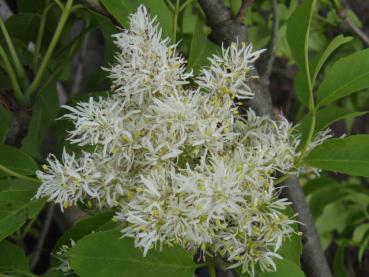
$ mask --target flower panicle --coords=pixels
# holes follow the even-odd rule
[[[79,148],[78,155],[64,150],[61,162],[52,154],[46,159],[47,164],[36,174],[42,183],[37,192],[36,198],[44,197],[60,205],[62,210],[79,202],[97,208],[113,208],[116,212],[115,219],[126,223],[121,235],[134,238],[136,247],[142,248],[144,256],[153,248],[161,248],[165,245],[179,244],[193,253],[200,249],[207,255],[221,254],[234,268],[240,266],[244,272],[253,274],[257,263],[263,271],[276,269],[275,260],[281,258],[277,252],[281,245],[294,231],[295,219],[287,216],[285,212],[290,203],[280,196],[280,188],[274,184],[277,174],[297,172],[296,161],[300,156],[299,141],[294,134],[294,127],[281,115],[275,121],[266,116],[259,116],[250,108],[242,118],[239,114],[234,101],[252,98],[254,94],[249,85],[250,78],[254,78],[253,64],[262,51],[253,51],[251,44],[236,43],[227,48],[223,48],[221,55],[213,55],[210,59],[210,66],[203,69],[194,80],[195,87],[188,85],[192,74],[186,71],[186,60],[178,55],[177,45],[171,45],[168,38],[162,39],[162,32],[156,18],[150,18],[145,7],[141,5],[135,14],[131,15],[128,29],[114,36],[114,42],[118,48],[114,64],[107,70],[112,81],[112,92],[108,97],[90,98],[88,102],[80,102],[73,106],[65,106],[67,113],[61,118],[73,122],[74,128],[68,131],[68,141]],[[313,143],[312,148],[330,136],[323,132]]]

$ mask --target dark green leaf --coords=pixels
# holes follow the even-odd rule
[[[345,268],[345,247],[341,246],[339,246],[335,254],[333,264],[333,272],[335,277],[345,277],[347,276]]]
[[[291,16],[287,24],[287,38],[289,46],[291,50],[292,55],[296,62],[302,75],[301,83],[305,84],[309,87],[311,85],[308,54],[309,37],[309,33],[312,16],[315,8],[316,0],[311,0],[309,1],[304,1],[301,5],[297,7],[295,11]],[[309,89],[307,89],[303,95],[301,95],[300,99],[303,104],[307,105],[309,97],[308,95]]]
[[[309,96],[309,87],[306,76],[305,77],[306,73],[305,73],[301,70],[299,70],[296,75],[295,81],[295,85],[296,95],[301,104],[308,106]]]
[[[286,259],[281,259],[283,260],[276,260],[276,264],[277,270],[274,272],[262,272],[258,269],[255,275],[257,276],[255,277],[305,277],[304,273],[298,265],[291,261]],[[243,273],[238,272],[240,277],[251,277],[249,274]]]
[[[129,15],[137,10],[137,8],[139,5],[136,1],[122,0],[101,0],[101,2],[110,14],[124,27],[128,27],[129,19]]]
[[[136,12],[139,5],[144,4],[149,11],[152,17],[157,16],[157,18],[160,23],[160,25],[163,29],[164,34],[169,35],[172,29],[172,16],[170,12],[163,1],[155,0],[157,1],[149,0],[100,0],[104,6],[109,12],[123,27],[127,27],[129,22],[128,16],[132,13]]]
[[[329,177],[325,176],[320,176],[322,177],[318,178],[308,181],[307,183],[303,185],[303,189],[305,196],[308,196],[317,191],[326,187],[332,186],[336,186],[338,185],[336,181],[333,179]]]
[[[38,166],[32,158],[22,151],[14,147],[4,144],[0,144],[0,165],[5,167],[19,174],[24,175],[34,175],[36,170],[38,169]],[[0,170],[0,177],[6,174]]]
[[[281,260],[277,260],[276,262],[277,270],[276,272],[263,272],[256,275],[258,277],[305,277],[305,275],[299,266],[289,260],[285,259]]]
[[[60,108],[59,104],[59,100],[56,89],[56,83],[52,81],[52,84],[43,90],[37,98],[32,110],[32,116],[27,135],[23,140],[21,149],[26,152],[33,157],[41,160],[42,158],[39,151],[44,142],[45,137],[47,134],[50,127],[54,122],[56,118]]]
[[[33,1],[27,0],[17,0],[17,2],[18,12],[27,13],[41,13],[46,4],[47,0],[31,0]]]
[[[188,68],[193,69],[196,73],[201,66],[207,65],[209,63],[208,58],[218,50],[219,50],[219,46],[211,42],[207,37],[204,30],[205,26],[203,19],[199,16],[197,19],[194,32],[192,38],[189,57],[188,64]]]
[[[57,250],[63,245],[69,245],[71,239],[76,242],[84,236],[99,230],[99,228],[111,220],[113,216],[113,212],[105,212],[90,217],[88,218],[82,219],[76,223],[74,225],[71,229],[67,230],[58,241],[54,249]]]
[[[354,112],[350,111],[345,108],[334,106],[329,106],[322,109],[317,112],[316,117],[316,124],[314,132],[314,135],[323,130],[333,123],[340,120],[345,119],[350,119],[364,115],[369,112]],[[297,128],[301,134],[301,141],[304,142],[308,134],[311,122],[311,115],[307,114],[300,123]]]
[[[328,70],[327,70],[325,78],[321,84],[318,91],[318,103],[320,106],[328,104],[343,97],[347,96],[353,93],[369,87],[369,48],[340,59]]]
[[[17,276],[26,276],[21,274],[22,272],[30,274],[31,273],[28,264],[28,260],[24,253],[22,249],[15,245],[5,240],[0,242],[0,272],[13,274],[17,274]]]
[[[12,187],[5,190],[0,191],[0,241],[10,235],[22,226],[27,220],[35,217],[41,210],[45,204],[44,200],[32,200],[35,194],[36,189],[35,186],[26,182],[22,181],[22,183],[12,183]]]
[[[312,215],[315,219],[319,217],[322,213],[325,207],[326,206],[335,201],[338,199],[343,199],[346,195],[346,193],[340,189],[339,185],[336,182],[336,187],[333,182],[333,184],[325,186],[318,190],[310,196],[309,203],[310,210]]]
[[[344,138],[330,139],[315,148],[312,151],[305,160],[311,166],[326,170],[339,172],[355,176],[364,176],[369,177],[369,135],[355,135]]]
[[[38,25],[39,19],[39,15],[31,13],[19,13],[21,14],[16,14],[10,17],[5,23],[8,31],[12,39],[17,39],[27,44],[30,40],[35,40],[37,32]]]
[[[112,34],[117,33],[117,29],[115,27],[107,17],[95,12],[91,12],[91,13],[96,20],[99,27],[102,32],[104,39],[104,65],[106,65],[111,62],[113,62],[113,58],[114,54],[117,50],[117,48],[113,41]]]
[[[369,234],[360,245],[358,254],[358,258],[360,262],[361,262],[364,255],[364,253],[368,246],[369,240]]]
[[[160,252],[152,250],[144,258],[142,251],[134,247],[133,239],[121,238],[120,231],[106,231],[96,233],[86,236],[77,242],[77,243],[67,254],[71,266],[75,272],[81,276],[98,277],[103,277],[107,276],[112,277],[118,276],[120,277],[143,276],[169,276],[184,277],[193,276],[197,264],[193,263],[191,255],[187,253],[179,247],[167,248]]]
[[[333,52],[341,46],[346,43],[352,40],[352,37],[344,37],[343,35],[339,35],[333,39],[327,47],[319,56],[316,60],[316,63],[312,64],[311,68],[312,80],[312,84],[314,84],[319,72],[324,64]]]

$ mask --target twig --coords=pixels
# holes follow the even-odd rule
[[[89,7],[97,12],[109,17],[111,17],[111,16],[107,10],[99,3],[99,0],[85,0],[86,3]]]
[[[236,14],[235,20],[239,23],[243,23],[246,13],[249,2],[252,2],[248,0],[243,0],[241,4],[241,6],[239,10],[237,16]]]
[[[347,15],[347,10],[353,12],[350,5],[349,5],[348,1],[344,0],[342,0],[343,8],[337,11],[337,12],[339,16],[347,25],[351,31],[355,34],[369,47],[369,39],[368,35],[359,28],[353,24],[353,23]]]
[[[45,219],[44,225],[42,230],[38,241],[34,251],[34,256],[32,256],[30,264],[31,264],[31,269],[34,270],[38,263],[45,241],[51,225],[54,212],[55,208],[55,204],[50,204]]]
[[[278,35],[280,18],[279,9],[277,0],[272,0],[273,10],[273,23],[272,28],[271,41],[269,49],[269,59],[268,59],[264,74],[263,73],[263,78],[265,82],[269,83],[270,75],[271,74],[275,58],[278,42]]]
[[[368,35],[359,28],[353,24],[351,20],[347,17],[345,17],[344,20],[345,24],[346,23],[353,33],[355,33],[369,48],[369,39]]]

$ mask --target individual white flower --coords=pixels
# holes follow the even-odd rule
[[[333,137],[332,132],[333,131],[329,128],[326,129],[321,131],[320,131],[316,134],[315,135],[313,139],[310,143],[307,148],[307,152],[311,151],[313,149],[319,145],[320,145],[325,141],[328,139]]]
[[[145,7],[141,5],[135,14],[130,16],[130,21],[129,28],[118,34],[114,35],[115,43],[118,47],[120,51],[115,58],[116,62],[109,70],[112,81],[114,90],[118,93],[131,98],[133,102],[142,104],[147,94],[151,96],[155,94],[167,94],[181,86],[188,83],[187,79],[193,75],[185,72],[185,60],[179,56],[176,49],[176,45],[170,45],[170,38],[162,39],[162,31],[158,24],[156,18],[152,19],[149,16]]]
[[[47,197],[49,201],[59,204],[62,210],[75,204],[79,201],[83,201],[87,199],[95,201],[98,207],[108,206],[113,208],[118,202],[118,198],[125,194],[122,185],[127,182],[125,172],[118,170],[117,164],[122,162],[119,160],[106,158],[97,154],[93,154],[82,152],[78,158],[74,154],[68,154],[64,148],[61,163],[54,155],[50,155],[47,159],[47,164],[43,165],[43,171],[37,171],[36,174],[42,183],[35,196],[36,198]]]
[[[294,166],[296,159],[300,154],[298,151],[298,147],[300,142],[293,134],[294,129],[293,129],[291,124],[281,114],[275,121],[266,116],[257,116],[253,110],[249,109],[246,116],[245,120],[239,121],[236,128],[241,134],[241,143],[253,150],[254,160],[258,166],[271,166],[270,170],[275,170],[279,172],[284,173],[294,170]],[[251,155],[248,151],[247,154]]]
[[[208,91],[213,94],[221,96],[228,96],[232,98],[244,99],[248,99],[252,98],[254,94],[251,90],[248,84],[249,79],[257,76],[250,76],[250,71],[254,68],[253,65],[254,62],[264,50],[261,50],[253,52],[252,46],[250,43],[247,47],[243,42],[240,47],[238,43],[233,43],[227,48],[222,48],[222,56],[214,55],[210,58],[209,57],[210,64],[209,68],[204,68],[201,72],[200,76],[197,79],[197,84],[203,89]]]
[[[68,251],[75,245],[75,241],[71,239],[70,242],[70,246],[68,245],[62,245],[56,253],[55,257],[60,261],[60,264],[56,269],[61,272],[64,276],[68,276],[73,274],[74,273],[72,268],[66,256]]]
[[[86,194],[92,197],[97,197],[97,192],[89,186],[93,180],[99,177],[100,173],[95,171],[95,164],[89,154],[85,153],[82,158],[76,158],[74,154],[68,154],[64,149],[61,163],[54,155],[50,155],[47,159],[48,164],[43,166],[43,171],[36,171],[37,176],[41,181],[42,183],[37,192],[35,198],[46,197],[49,199],[48,200],[60,205],[61,209],[74,205],[86,195]]]

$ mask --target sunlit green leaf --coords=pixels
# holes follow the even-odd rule
[[[345,108],[332,105],[324,108],[318,111],[316,115],[316,125],[314,131],[314,135],[321,131],[325,129],[330,125],[335,122],[344,119],[350,119],[364,115],[369,112],[352,112]],[[311,120],[311,115],[307,114],[300,123],[297,128],[301,134],[301,141],[304,143],[310,128]]]
[[[19,174],[24,175],[34,175],[38,167],[37,163],[28,155],[22,151],[14,147],[4,144],[0,144],[0,165],[5,167]],[[6,175],[6,173],[0,170],[0,177]]]
[[[113,277],[150,276],[172,276],[185,277],[192,276],[197,266],[192,260],[192,256],[179,247],[166,248],[159,252],[152,249],[145,258],[141,249],[134,248],[133,239],[123,238],[122,240],[120,231],[106,231],[104,232],[99,232],[86,236],[77,242],[77,243],[67,254],[71,265],[75,272],[81,276],[99,277],[108,276]]]
[[[344,138],[340,138],[330,139],[315,148],[308,156],[305,160],[311,166],[326,170],[349,174],[355,176],[364,176],[369,177],[369,135],[354,135]]]
[[[369,87],[369,49],[365,49],[338,60],[332,67],[327,70],[326,75],[319,88],[318,93],[318,103],[320,106],[328,104],[341,98]]]

